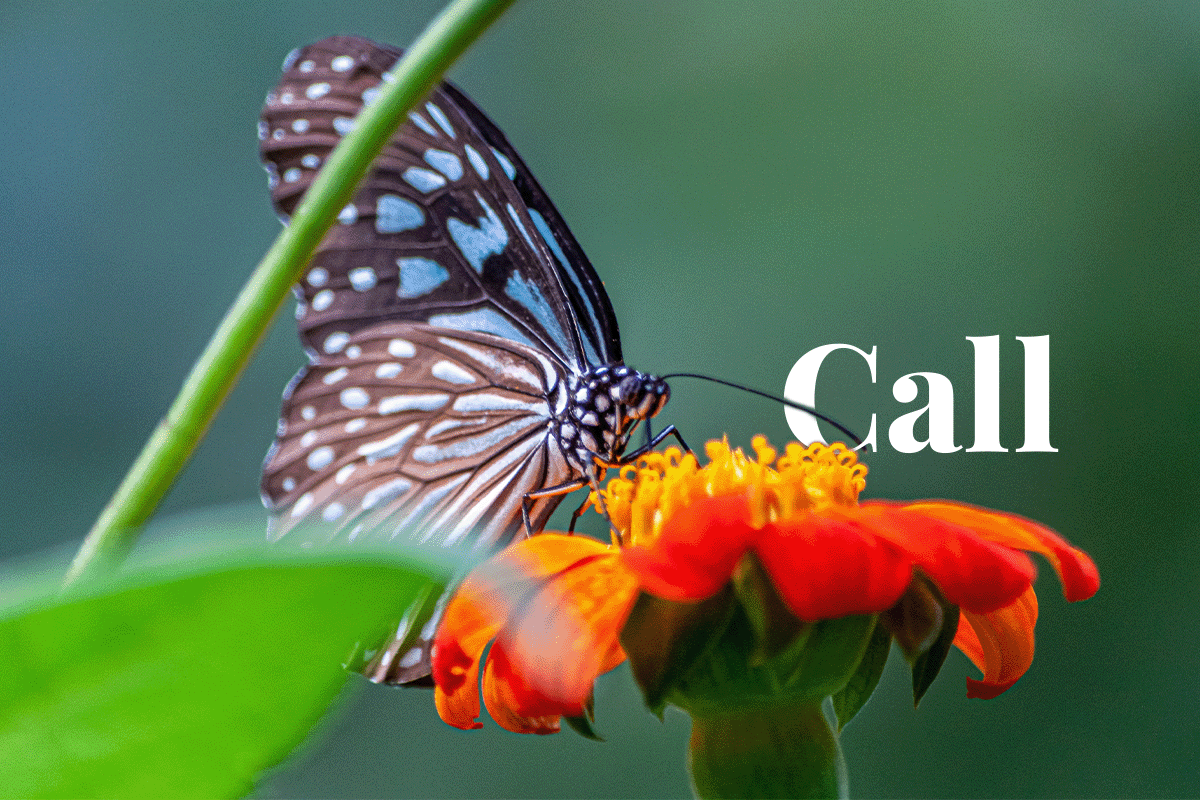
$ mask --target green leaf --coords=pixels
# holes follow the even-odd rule
[[[871,638],[855,672],[850,679],[846,686],[832,696],[833,707],[838,724],[839,733],[861,709],[873,693],[880,679],[889,654],[892,637],[885,625],[880,622],[876,624]]]
[[[661,717],[668,695],[697,659],[709,651],[728,626],[735,608],[732,590],[728,586],[713,597],[694,603],[678,603],[658,598],[643,592],[635,603],[620,634],[620,641],[627,654],[634,677],[642,691],[645,704],[654,713]]]
[[[279,762],[299,743],[339,693],[348,676],[341,665],[360,642],[377,643],[425,586],[444,583],[438,567],[371,556],[316,557],[280,551],[251,558],[214,557],[191,569],[159,570],[100,585],[87,583],[63,598],[51,595],[0,612],[0,786],[7,797],[225,797],[246,794],[263,770]]]

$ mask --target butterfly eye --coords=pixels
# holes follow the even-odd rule
[[[635,409],[639,404],[640,396],[644,389],[642,381],[635,375],[631,374],[622,379],[618,385],[617,390],[617,400],[621,404]]]

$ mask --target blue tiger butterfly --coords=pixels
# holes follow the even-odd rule
[[[615,314],[597,275],[545,193],[499,129],[461,91],[443,82],[393,136],[318,248],[297,290],[299,334],[311,361],[286,388],[277,437],[266,458],[261,491],[272,516],[270,535],[310,542],[410,540],[490,548],[506,543],[523,530],[539,531],[567,491],[597,483],[607,466],[620,463],[634,426],[658,413],[669,397],[665,381],[624,366]],[[268,95],[258,131],[275,209],[286,221],[332,149],[371,100],[403,51],[356,37],[338,36],[293,52],[285,62],[281,83]],[[363,670],[371,680],[402,684],[428,675],[431,622],[416,645],[401,652],[410,632],[404,624]]]

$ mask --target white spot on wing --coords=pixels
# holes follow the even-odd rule
[[[458,385],[465,385],[475,383],[475,377],[469,372],[458,365],[450,361],[440,360],[433,365],[431,369],[432,375],[437,378],[446,382]]]
[[[449,399],[449,395],[443,394],[427,394],[423,395],[401,395],[384,398],[379,402],[378,411],[379,415],[385,415],[415,410],[424,411],[432,411],[444,406]]]
[[[425,445],[415,448],[412,453],[412,459],[419,462],[431,464],[450,459],[471,458],[478,456],[507,440],[509,436],[536,427],[545,428],[541,422],[524,417],[472,437],[458,439],[439,445]]]
[[[335,476],[335,482],[339,485],[343,485],[350,476],[357,468],[356,464],[351,463],[346,465],[339,469]]]
[[[320,159],[317,155],[309,153],[303,156],[301,160],[302,167],[303,166],[310,169],[317,169],[320,165]]]
[[[376,369],[374,374],[377,379],[387,380],[397,377],[402,371],[402,365],[394,362],[386,362],[379,365]]]
[[[302,447],[309,447],[317,440],[318,436],[317,432],[309,430],[300,439]]]
[[[349,279],[353,288],[357,291],[362,292],[368,291],[377,285],[377,276],[374,270],[369,267],[359,267],[349,271]]]
[[[340,395],[340,401],[343,406],[348,409],[355,410],[361,409],[369,404],[370,399],[366,391],[358,387],[352,387],[342,391]]]
[[[438,342],[462,352],[484,368],[484,371],[522,382],[531,390],[540,393],[544,391],[543,384],[536,374],[517,361],[502,362],[494,355],[494,351],[483,349],[451,337],[438,337]]]
[[[507,395],[487,393],[475,393],[459,397],[452,406],[453,410],[463,413],[479,413],[497,411],[527,412],[546,417],[550,416],[547,403],[543,401],[530,401]]]
[[[301,179],[302,173],[301,168],[293,167],[286,170],[283,175],[284,182],[289,183],[293,183]]]
[[[323,344],[324,353],[331,354],[342,351],[348,342],[350,337],[348,333],[339,331],[330,334],[325,340]]]
[[[341,55],[334,58],[331,62],[331,68],[337,72],[346,72],[352,69],[355,64],[355,60],[352,56],[346,55]]]
[[[331,88],[330,84],[325,82],[312,84],[306,88],[305,93],[306,97],[311,100],[316,100],[324,96],[330,92]]]
[[[358,218],[358,212],[356,207],[352,202],[343,208],[339,213],[337,219],[339,223],[346,225],[354,224]]]
[[[315,499],[310,491],[301,496],[292,507],[291,513],[291,517],[298,518],[308,511]]]
[[[324,286],[328,282],[329,275],[326,269],[319,267],[315,267],[308,272],[307,281],[311,286],[317,288]]]
[[[322,469],[332,462],[334,458],[334,452],[332,448],[328,446],[323,446],[312,451],[306,459],[306,463],[311,470],[318,471]]]
[[[345,512],[345,506],[340,503],[335,502],[326,507],[322,513],[322,518],[328,522],[333,522],[340,518]]]
[[[344,427],[345,432],[351,434],[355,433],[367,426],[367,420],[362,417],[358,417],[347,422]]]
[[[347,135],[354,128],[354,119],[342,116],[334,117],[333,124],[334,131],[341,136]]]
[[[291,125],[292,131],[298,134],[303,134],[307,132],[310,125],[309,120],[301,118],[293,121]]]
[[[304,420],[311,420],[316,416],[316,411],[314,407],[310,405],[303,407],[301,411],[301,415]]]
[[[348,375],[349,371],[346,367],[341,367],[329,373],[322,378],[322,382],[327,385],[332,385],[342,380]]]
[[[332,304],[334,297],[333,290],[325,289],[316,294],[312,301],[312,309],[318,312],[326,310]]]
[[[362,502],[362,510],[369,510],[383,502],[389,500],[410,490],[414,484],[405,478],[397,478],[371,490],[364,495]]]
[[[312,72],[315,68],[315,63],[312,59],[307,59],[299,64],[299,71],[305,73]]]
[[[396,338],[390,341],[388,345],[388,352],[393,356],[401,358],[410,358],[416,355],[416,348],[412,343],[404,339]]]
[[[295,478],[290,477],[286,477],[282,482],[282,488],[286,491],[290,492],[295,488],[296,484]]]
[[[423,656],[423,652],[419,647],[415,647],[404,654],[396,664],[401,668],[410,668],[416,666],[421,660]]]
[[[382,440],[365,444],[356,449],[358,454],[367,458],[368,464],[373,464],[379,459],[397,455],[412,436],[420,427],[420,423],[412,423],[394,434]]]

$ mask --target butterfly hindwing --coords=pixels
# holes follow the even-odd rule
[[[550,397],[565,403],[565,388],[552,361],[523,346],[485,334],[456,333],[419,324],[389,321],[351,335],[342,349],[310,366],[292,386],[278,437],[264,467],[263,492],[275,514],[271,536],[289,535],[321,541],[387,541],[399,536],[408,541],[457,544],[470,532],[479,547],[508,539],[521,523],[520,510],[524,494],[568,480],[571,473],[553,437],[546,436]],[[548,499],[533,503],[531,518],[541,525],[556,505]]]

